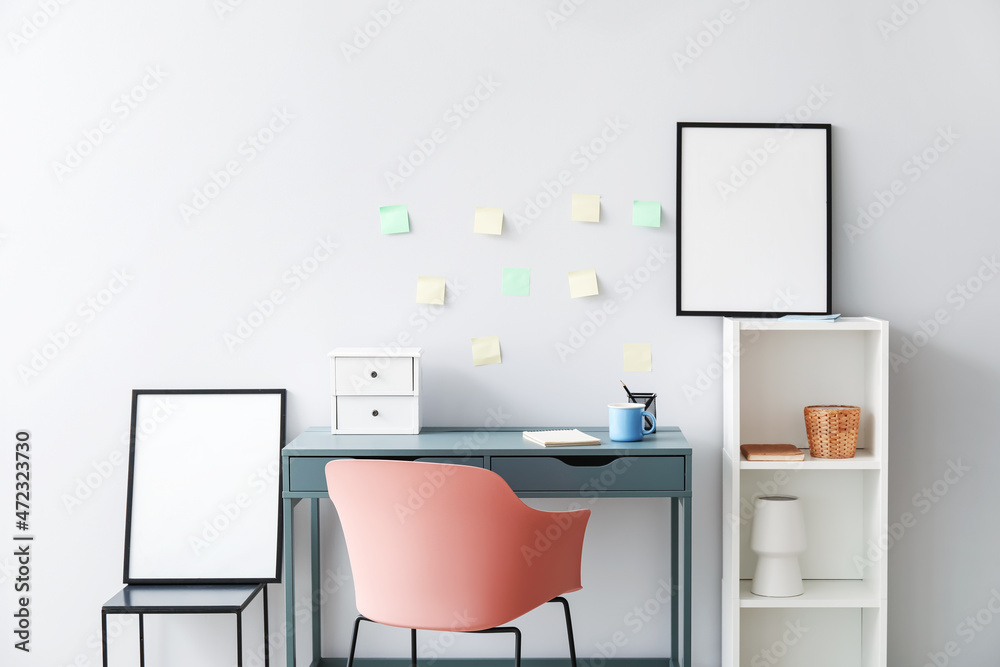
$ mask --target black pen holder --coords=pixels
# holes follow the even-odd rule
[[[638,403],[645,405],[647,406],[643,409],[656,417],[656,393],[650,393],[632,392],[631,397]],[[643,428],[646,429],[653,427],[653,432],[657,431],[648,417],[643,416]]]

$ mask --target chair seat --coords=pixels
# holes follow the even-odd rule
[[[237,613],[246,607],[261,589],[264,584],[250,584],[246,585],[127,585],[101,606],[103,611],[119,614],[146,613],[156,614],[163,613]]]

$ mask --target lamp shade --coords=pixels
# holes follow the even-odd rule
[[[756,595],[771,597],[794,597],[804,593],[798,557],[806,548],[805,529],[801,502],[798,497],[786,495],[760,496],[754,503],[755,511],[751,534],[750,547],[757,555],[757,563],[750,591]]]

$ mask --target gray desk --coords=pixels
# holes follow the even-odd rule
[[[331,435],[329,427],[312,427],[285,446],[282,452],[282,475],[287,667],[295,667],[295,630],[296,616],[293,519],[293,506],[302,499],[309,499],[311,534],[311,603],[307,605],[312,627],[311,667],[340,667],[347,659],[321,657],[319,502],[327,496],[324,465],[334,458],[366,458],[435,461],[484,467],[499,473],[519,496],[592,499],[607,497],[670,497],[671,531],[671,656],[667,658],[606,660],[608,667],[640,664],[646,667],[690,667],[691,619],[691,510],[692,450],[677,427],[663,427],[639,443],[610,442],[606,429],[580,428],[602,439],[601,446],[543,447],[524,441],[521,428],[488,429],[426,428],[418,435]],[[527,660],[526,665],[556,664],[557,660]],[[409,665],[409,657],[402,657],[397,663]],[[507,664],[490,659],[480,663]],[[398,661],[378,661],[393,665]]]

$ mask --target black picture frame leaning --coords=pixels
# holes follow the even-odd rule
[[[132,391],[123,576],[124,584],[225,585],[281,582],[282,532],[280,454],[286,443],[287,390],[283,389],[137,389]],[[174,443],[190,456],[182,461],[167,449]],[[216,487],[202,482],[213,477],[227,482]],[[214,557],[203,562],[196,557],[204,551]]]
[[[759,318],[778,317],[789,314],[824,315],[832,313],[832,124],[677,122],[676,203],[676,315],[681,316],[722,316]],[[746,213],[724,212],[733,218],[755,221],[761,234],[714,234],[710,241],[719,245],[710,247],[706,232],[726,217],[700,210],[721,204],[711,202],[706,178],[714,178],[716,194],[725,201],[727,195],[734,194],[748,206]],[[782,188],[782,176],[788,180],[794,202],[809,213],[801,228],[793,227],[796,222],[779,216],[768,219],[768,206],[775,207],[761,195]],[[799,265],[788,269],[803,283],[786,290],[774,289],[774,275],[782,270],[782,261]],[[716,155],[692,157],[691,152],[705,146],[712,153],[712,136],[732,136],[732,145],[719,145]],[[771,259],[760,263],[761,283],[770,283],[753,291],[755,251]],[[747,172],[752,176],[776,155],[779,167],[752,181]],[[803,234],[807,242],[794,245],[795,239],[780,237],[781,228]],[[805,191],[798,191],[791,177],[800,178]],[[821,155],[811,155],[821,145]],[[753,187],[738,191],[746,183]]]

